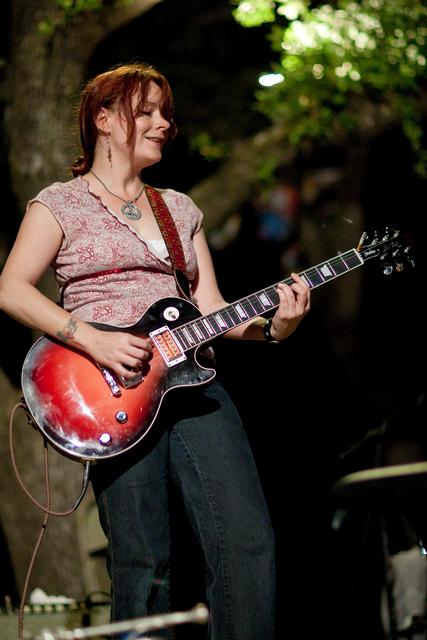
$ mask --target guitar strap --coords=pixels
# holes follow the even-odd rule
[[[185,258],[180,238],[173,218],[160,192],[147,184],[145,189],[148,200],[160,229],[169,254],[178,290],[183,297],[191,301],[190,285],[186,272],[186,267]],[[125,267],[120,267],[99,271],[92,274],[83,275],[68,279],[61,288],[60,305],[63,306],[64,296],[64,292],[69,285],[76,282],[90,278],[94,278],[127,271],[144,270],[142,266]]]
[[[164,239],[170,258],[173,269],[176,282],[179,290],[185,298],[190,299],[190,288],[188,279],[186,275],[186,266],[184,254],[180,238],[173,218],[160,192],[156,189],[146,184],[145,191],[150,204]]]
[[[160,192],[152,187],[146,185],[146,192],[149,202],[161,231],[169,254],[174,273],[176,283],[181,296],[191,301],[190,285],[186,273],[186,267],[184,253],[177,229],[173,218]],[[214,361],[214,354],[212,347],[206,346],[199,355],[205,358],[210,367]]]

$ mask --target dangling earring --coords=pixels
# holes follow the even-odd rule
[[[112,167],[112,154],[110,140],[110,135],[108,132],[107,137],[107,155],[110,165],[111,169]]]

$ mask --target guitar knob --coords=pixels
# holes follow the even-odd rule
[[[122,410],[121,410],[117,412],[115,416],[117,422],[118,422],[121,424],[123,424],[127,422],[128,418],[128,416],[126,412]]]

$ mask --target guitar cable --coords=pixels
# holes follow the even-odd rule
[[[77,508],[80,504],[86,492],[89,483],[90,465],[90,461],[85,461],[83,474],[82,487],[80,494],[72,508],[66,511],[55,511],[50,508],[51,502],[49,478],[48,442],[43,435],[43,445],[45,480],[45,493],[46,501],[45,505],[41,504],[30,492],[27,488],[20,474],[17,466],[13,443],[13,424],[16,412],[19,408],[23,410],[29,423],[32,424],[32,418],[25,403],[22,401],[15,405],[12,411],[9,423],[9,442],[11,461],[18,482],[21,488],[30,501],[44,513],[44,518],[30,561],[27,571],[20,603],[18,618],[18,640],[23,640],[23,630],[24,608],[32,572],[39,549],[46,529],[49,516],[64,517],[71,515]]]

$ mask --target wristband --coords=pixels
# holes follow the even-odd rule
[[[278,344],[281,342],[280,341],[274,338],[271,333],[272,319],[273,318],[269,318],[265,323],[263,326],[263,333],[266,341],[273,344]]]

